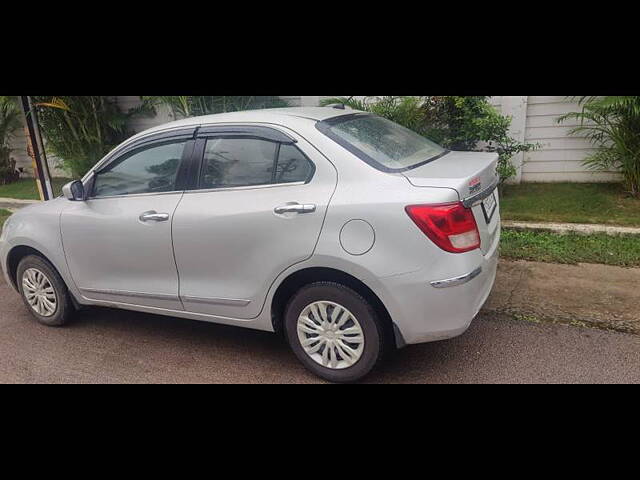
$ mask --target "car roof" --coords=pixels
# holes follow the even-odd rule
[[[348,108],[320,107],[286,107],[266,109],[241,111],[208,115],[187,118],[163,124],[144,131],[137,134],[131,139],[154,133],[179,128],[185,128],[203,125],[219,123],[255,122],[266,123],[272,123],[286,126],[290,126],[300,119],[306,119],[316,121],[321,121],[340,116],[349,114],[358,113],[359,111]]]

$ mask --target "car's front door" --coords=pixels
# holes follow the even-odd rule
[[[175,210],[183,194],[183,189],[179,184],[194,143],[193,139],[178,136],[154,141],[129,149],[97,171],[88,185],[88,200],[81,202],[70,202],[62,214],[61,227],[65,253],[72,277],[84,297],[95,300],[182,310],[182,306],[178,296],[178,277],[172,248],[171,223]]]
[[[222,127],[200,130],[194,156],[201,159],[199,179],[193,190],[186,192],[175,213],[173,224],[174,249],[180,277],[180,297],[187,311],[244,319],[254,318],[260,313],[269,288],[278,275],[290,266],[311,257],[320,233],[326,210],[337,181],[337,175],[334,166],[302,138],[290,131],[236,126],[230,130]]]

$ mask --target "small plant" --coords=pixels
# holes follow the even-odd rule
[[[425,98],[424,107],[426,111],[425,118],[425,135],[449,149],[454,150],[475,150],[495,152],[499,155],[497,170],[501,185],[518,173],[511,160],[516,154],[529,151],[539,147],[535,144],[523,143],[511,137],[509,131],[511,124],[511,118],[500,114],[489,102],[487,96],[431,96]]]
[[[0,96],[0,184],[5,184],[13,182],[19,179],[19,173],[16,169],[16,162],[11,156],[12,149],[11,142],[16,131],[21,127],[20,110],[15,97],[5,96]]]
[[[519,142],[509,135],[511,119],[498,113],[485,96],[425,96],[421,97],[387,96],[385,97],[367,97],[363,100],[343,97],[325,99],[320,103],[324,105],[342,103],[352,108],[377,114],[402,125],[438,143],[447,149],[468,151],[472,150],[496,152],[499,156],[497,171],[500,177],[501,184],[516,174],[516,167],[510,162],[514,155],[535,149],[537,145]]]
[[[150,110],[145,106],[122,113],[115,101],[105,96],[41,96],[32,98],[36,107],[47,150],[61,161],[62,167],[75,178],[81,177],[98,161],[112,149],[129,136],[126,126],[129,119],[135,115],[144,114]]]
[[[143,96],[142,98],[146,105],[152,108],[158,105],[164,105],[169,107],[174,118],[180,118],[245,110],[288,106],[286,102],[278,97],[274,96]]]
[[[596,152],[587,157],[584,161],[585,166],[594,170],[606,171],[617,170],[621,172],[626,190],[634,197],[640,197],[640,96],[620,96],[588,97],[579,98],[579,103],[582,107],[582,111],[569,113],[559,118],[557,122],[564,122],[570,119],[579,120],[579,125],[571,129],[569,134],[584,136],[597,148]]]
[[[486,118],[484,134],[481,140],[487,143],[483,150],[491,152],[495,152],[499,154],[497,170],[500,178],[500,185],[517,174],[517,171],[511,160],[517,154],[530,151],[539,148],[539,144],[522,143],[512,138],[509,134],[509,129],[511,122],[511,118],[500,115],[495,111]]]

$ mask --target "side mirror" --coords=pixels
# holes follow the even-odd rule
[[[71,201],[85,201],[85,192],[83,184],[80,180],[76,180],[68,183],[62,187],[62,192],[64,197]]]

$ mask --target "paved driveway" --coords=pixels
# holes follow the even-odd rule
[[[109,383],[115,382],[192,383],[224,382],[235,383],[312,383],[320,381],[299,364],[284,342],[273,334],[186,320],[108,309],[93,309],[83,312],[73,324],[62,328],[50,328],[39,325],[30,316],[18,296],[0,279],[0,382]],[[573,382],[640,382],[640,336],[571,327],[526,323],[482,313],[465,335],[452,340],[409,347],[399,352],[385,365],[365,381],[378,383]]]

